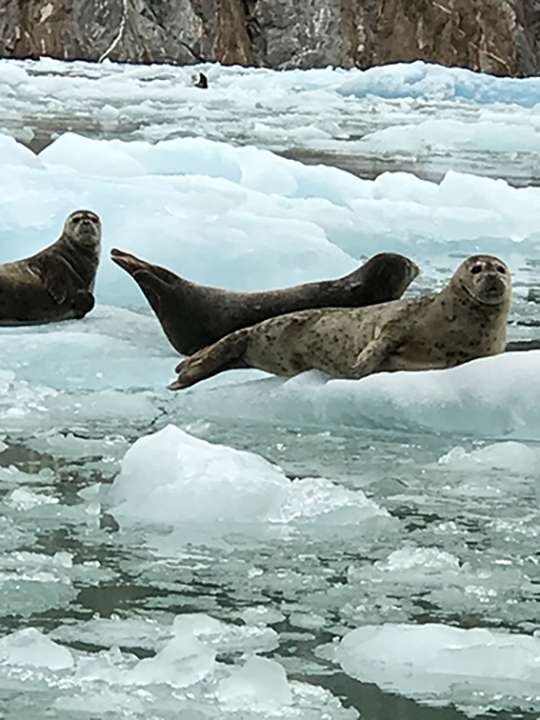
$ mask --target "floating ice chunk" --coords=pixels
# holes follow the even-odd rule
[[[37,581],[62,582],[69,582],[65,571],[73,569],[73,559],[71,553],[64,551],[58,551],[52,556],[35,553],[20,551],[3,556],[0,566],[2,570],[16,571],[18,579]]]
[[[281,622],[285,620],[285,616],[279,611],[272,608],[267,608],[263,606],[258,606],[253,608],[249,608],[243,611],[241,617],[247,625],[258,625],[273,624]]]
[[[46,167],[57,165],[68,167],[80,174],[110,177],[131,177],[145,174],[145,168],[134,159],[120,149],[116,149],[118,144],[121,149],[121,143],[116,144],[111,142],[89,139],[70,133],[65,133],[41,152],[39,158]]]
[[[41,452],[47,452],[54,456],[69,459],[76,459],[96,457],[104,457],[111,461],[122,457],[130,445],[123,436],[107,436],[101,439],[94,439],[79,437],[70,432],[63,434],[52,434],[30,439],[27,445]],[[0,480],[2,475],[0,470]]]
[[[0,135],[0,167],[3,165],[10,166],[27,167],[42,170],[44,169],[44,165],[36,156],[33,152],[16,141],[11,137],[4,135]]]
[[[187,687],[200,681],[213,671],[215,664],[215,651],[205,643],[196,638],[190,630],[185,627],[175,628],[175,635],[167,644],[154,658],[141,660],[127,675],[127,682],[141,684],[167,683],[179,687]]]
[[[528,108],[540,103],[540,84],[537,78],[519,80],[511,78],[503,78],[459,68],[448,68],[438,65],[416,61],[411,63],[402,63],[380,66],[356,73],[342,84],[338,90],[341,94],[361,96],[372,95],[387,98],[403,98],[407,97],[432,99],[444,99],[465,98],[480,103],[514,103]]]
[[[527,708],[535,696],[539,707],[538,684],[540,680],[540,638],[481,629],[466,630],[438,624],[429,624],[418,626],[400,624],[379,626],[365,626],[349,632],[342,640],[337,652],[339,662],[346,673],[363,682],[374,683],[386,691],[395,692],[429,703],[438,705],[452,703],[468,706],[474,703],[487,707],[504,707],[504,695],[510,708],[513,702]]]
[[[83,717],[89,714],[96,717],[105,717],[111,714],[119,718],[129,716],[151,717],[151,709],[145,707],[144,703],[131,692],[123,692],[105,687],[101,687],[98,691],[87,690],[84,694],[79,693],[71,696],[59,696],[54,703],[54,707],[61,712],[68,713],[68,717],[74,718],[80,715]],[[110,679],[110,675],[103,678],[105,682]]]
[[[108,647],[120,646],[124,648],[144,648],[150,650],[155,649],[159,642],[170,639],[170,627],[166,627],[151,619],[135,618],[120,619],[116,618],[95,618],[88,621],[60,626],[51,632],[51,638],[68,643],[78,642]]]
[[[268,652],[277,648],[279,644],[278,635],[272,628],[256,625],[239,626],[223,623],[205,614],[184,614],[176,617],[173,626],[174,634],[181,634],[190,633],[221,653],[241,652],[246,653]]]
[[[64,607],[76,598],[77,592],[73,586],[72,579],[74,574],[73,561],[69,553],[61,551],[52,556],[28,552],[21,551],[2,554],[0,558],[0,584],[3,608],[15,615],[29,617],[36,613],[44,612],[53,608]],[[84,576],[77,579],[90,584],[94,578]]]
[[[311,630],[322,629],[328,624],[327,620],[322,616],[315,613],[292,613],[289,617],[290,624],[300,628]]]
[[[0,639],[0,659],[7,664],[44,667],[54,670],[59,670],[72,667],[74,663],[73,658],[69,650],[55,643],[35,628],[28,628],[16,632]]]
[[[112,507],[113,514],[122,521],[177,522],[207,522],[211,521],[254,522],[265,521],[270,522],[315,521],[327,524],[360,523],[368,519],[381,517],[388,521],[388,512],[366,498],[361,491],[353,492],[324,479],[309,478],[291,482],[279,468],[255,454],[211,443],[194,437],[174,426],[170,425],[157,433],[140,439],[129,449],[123,460],[121,472],[116,478],[106,500]]]
[[[41,470],[38,475],[31,475],[20,470],[14,465],[7,467],[0,467],[0,483],[8,485],[22,485],[34,482],[38,479],[49,483],[53,481],[54,475],[51,470],[47,469]]]
[[[228,520],[255,522],[267,516],[273,510],[276,514],[287,493],[289,482],[280,470],[262,458],[248,452],[239,451],[219,445],[214,445],[185,433],[175,426],[169,425],[158,433],[139,439],[126,454],[122,463],[122,470],[112,486],[109,498],[115,515],[120,518],[142,519],[159,522]]]
[[[3,328],[0,334],[0,366],[16,372],[17,380],[75,392],[115,389],[164,389],[178,354],[170,346],[155,318],[131,312],[125,309],[99,306],[86,319],[33,327]]]
[[[324,478],[305,478],[293,482],[290,486],[288,496],[281,508],[279,514],[270,519],[281,522],[290,522],[294,520],[313,521],[322,524],[338,525],[352,523],[361,523],[369,519],[379,517],[390,518],[389,513],[373,501],[367,498],[362,491],[352,491],[346,488],[339,486]]]
[[[13,490],[4,500],[5,504],[13,508],[18,511],[25,511],[43,505],[59,504],[59,500],[53,497],[34,492],[28,488],[23,487]]]
[[[522,475],[536,474],[540,466],[540,457],[535,450],[522,443],[510,441],[490,445],[468,452],[462,447],[455,447],[439,459],[438,464],[453,470],[461,470],[483,472],[487,470],[501,470]]]
[[[129,394],[110,389],[92,393],[78,395],[60,394],[53,396],[47,403],[47,409],[51,415],[51,419],[60,426],[66,424],[69,417],[72,423],[83,423],[95,421],[105,422],[120,418],[128,418],[133,423],[150,420],[158,415],[158,411],[150,400],[142,394]]]
[[[540,435],[540,378],[537,372],[540,352],[508,353],[476,360],[452,369],[415,372],[378,373],[357,381],[331,379],[315,370],[288,380],[281,378],[267,378],[248,383],[229,384],[206,390],[203,383],[175,399],[177,409],[185,405],[196,409],[199,416],[207,418],[220,416],[292,423],[322,424],[326,426],[337,423],[358,427],[373,427],[426,429],[430,431],[469,433],[478,436],[508,436],[539,439]]]
[[[458,151],[467,149],[479,152],[537,152],[540,148],[540,136],[534,127],[527,124],[515,124],[481,121],[473,123],[450,119],[431,119],[409,125],[389,127],[364,136],[359,145],[368,145],[371,151],[392,152],[406,151],[412,153],[430,152],[437,146]]]
[[[422,575],[431,573],[435,574],[447,571],[454,572],[458,572],[460,568],[459,558],[443,550],[436,548],[414,548],[402,548],[391,553],[385,561],[377,561],[374,567],[383,572],[398,572],[421,571]]]
[[[29,76],[24,68],[19,65],[4,62],[0,66],[0,83],[15,87],[19,85],[27,83],[29,80]]]
[[[238,709],[275,710],[292,703],[292,693],[283,667],[274,661],[258,657],[250,657],[242,668],[233,671],[230,676],[219,683],[218,690],[218,699],[229,709]]]
[[[119,110],[111,105],[106,103],[100,110],[97,114],[99,121],[103,128],[110,131],[115,129],[118,125],[120,114]]]

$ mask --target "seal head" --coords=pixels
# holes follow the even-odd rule
[[[474,301],[486,305],[497,306],[508,301],[509,289],[511,285],[511,277],[508,268],[502,261],[495,257],[486,255],[477,255],[469,258],[461,265],[455,275],[456,281],[466,294]]]

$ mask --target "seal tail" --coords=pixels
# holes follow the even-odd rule
[[[139,271],[147,268],[152,267],[149,263],[129,253],[113,247],[110,252],[111,258],[113,261],[132,276]]]
[[[165,268],[147,262],[131,254],[113,247],[111,250],[111,259],[131,276],[139,286],[147,298],[154,310],[159,307],[159,294],[166,293],[172,288],[176,288],[185,281],[184,280]]]
[[[244,367],[243,356],[246,350],[247,342],[247,334],[244,329],[230,334],[213,344],[200,350],[190,357],[181,362],[176,368],[179,377],[169,385],[169,390],[178,390],[187,388],[199,382],[229,369]]]

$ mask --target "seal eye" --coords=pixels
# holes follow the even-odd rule
[[[477,274],[481,272],[482,270],[482,266],[478,264],[479,265],[475,265],[471,270],[472,275],[473,274]]]
[[[499,274],[504,274],[506,273],[506,269],[501,265],[500,265],[498,266],[497,267],[497,272],[501,273]]]

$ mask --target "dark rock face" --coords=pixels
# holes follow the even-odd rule
[[[301,0],[125,0],[0,0],[0,55],[7,57],[32,57],[47,55],[60,58],[97,60],[105,54],[113,60],[128,62],[168,62],[187,64],[206,60],[224,63],[285,68],[306,68],[330,65],[367,68],[373,65],[418,59],[469,68],[499,75],[526,76],[537,74],[540,68],[540,0]]]

